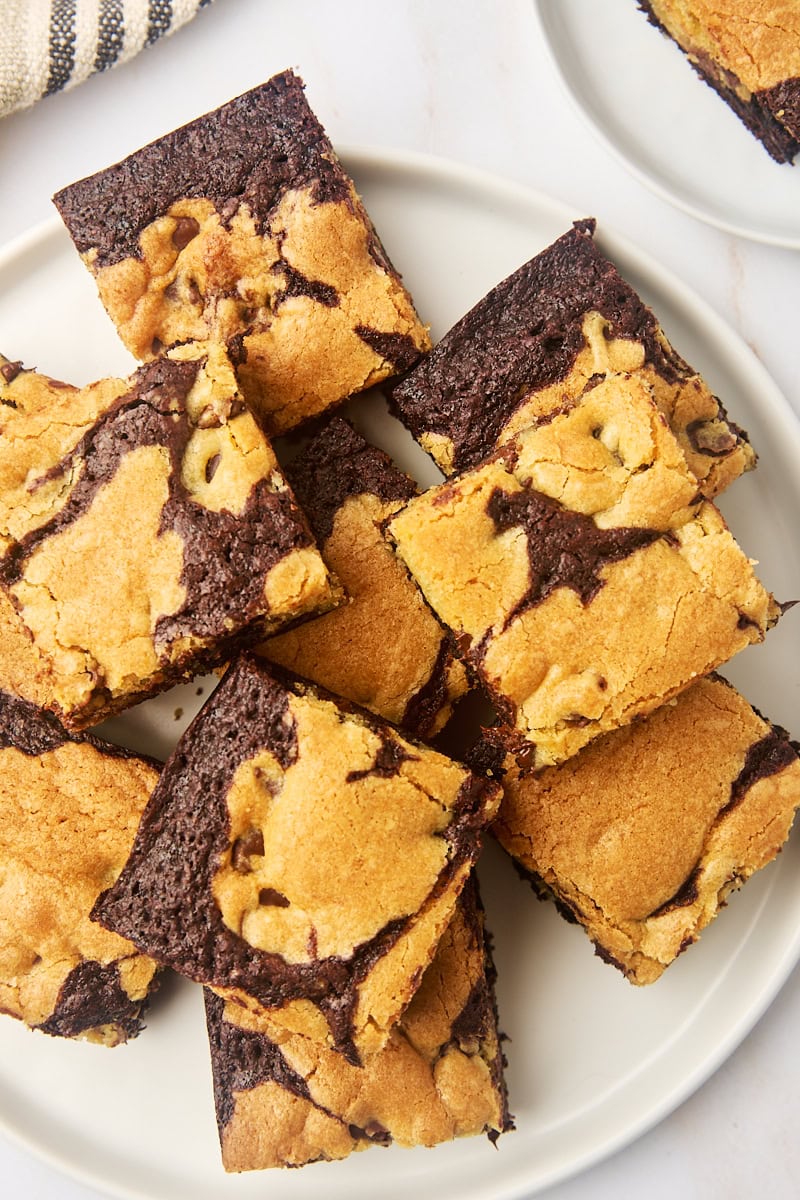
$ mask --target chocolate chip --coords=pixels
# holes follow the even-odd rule
[[[49,387],[54,389],[75,390],[74,386],[58,379],[47,377],[46,381]]]
[[[176,222],[172,235],[172,241],[174,246],[179,250],[184,249],[188,244],[199,232],[200,227],[198,221],[192,217],[179,217]]]
[[[222,422],[219,414],[211,405],[207,405],[201,412],[196,421],[196,426],[201,429],[204,429],[221,426]]]
[[[255,767],[253,773],[257,781],[270,795],[274,796],[278,794],[282,787],[282,780],[268,774],[261,767]]]
[[[207,460],[205,467],[205,477],[206,483],[210,484],[212,481],[215,475],[221,460],[221,455],[217,453]]]
[[[288,898],[276,889],[269,887],[265,887],[260,889],[258,898],[261,905],[285,908],[290,906],[290,902]]]
[[[22,370],[22,361],[11,362],[9,361],[0,366],[0,373],[9,385],[19,374]]]
[[[234,870],[241,873],[247,873],[252,869],[249,860],[252,855],[264,855],[264,845],[263,834],[261,830],[253,827],[235,841],[232,848],[231,861]]]
[[[700,420],[690,423],[687,427],[687,434],[692,445],[697,452],[716,457],[724,456],[730,453],[736,448],[737,442],[736,434],[722,421],[718,419],[706,421]]]

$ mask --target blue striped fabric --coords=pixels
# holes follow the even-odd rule
[[[43,97],[76,85],[90,76],[128,60],[144,48],[183,25],[212,0],[52,0],[46,5],[31,5],[25,0],[7,0],[0,25],[0,117],[27,107]]]

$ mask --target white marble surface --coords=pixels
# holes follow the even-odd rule
[[[670,207],[633,179],[594,139],[564,96],[537,35],[537,29],[528,0],[371,0],[219,0],[176,36],[158,43],[131,63],[0,123],[0,246],[53,212],[48,197],[60,186],[105,165],[152,138],[290,65],[306,78],[309,97],[335,142],[425,151],[478,166],[549,193],[622,232],[690,285],[746,339],[799,413],[800,405],[797,335],[799,254],[724,234]],[[757,1027],[711,1080],[660,1125],[611,1158],[539,1194],[547,1200],[627,1200],[634,1197],[752,1196],[765,1187],[772,1200],[797,1197],[800,1171],[797,1015],[800,1010],[800,971],[796,970]],[[59,1200],[89,1200],[95,1193],[55,1172],[14,1145],[0,1140],[2,1195]],[[393,1196],[389,1179],[381,1194]]]

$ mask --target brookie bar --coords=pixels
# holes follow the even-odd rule
[[[382,1045],[419,984],[480,849],[482,832],[497,810],[500,788],[431,749],[405,740],[393,728],[358,710],[344,710],[303,681],[279,680],[248,654],[238,659],[184,735],[163,772],[141,824],[131,856],[116,885],[98,900],[93,916],[169,966],[256,1011],[265,1010],[285,1028],[333,1045],[356,1062]]]
[[[138,359],[147,360],[177,343],[212,340],[225,344],[236,363],[240,385],[270,434],[281,433],[413,363],[430,342],[350,180],[307,102],[301,80],[289,70],[133,154],[125,160],[56,194],[55,202],[77,248],[96,281],[101,298],[126,345]]]
[[[101,928],[88,917],[98,894],[115,880],[129,853],[140,817],[159,775],[155,764],[120,748],[88,736],[71,737],[50,714],[0,690],[0,1010],[54,1036],[79,1037],[113,1046],[139,1033],[141,1014],[156,976],[157,964],[126,940]]]
[[[198,359],[196,345],[141,367],[130,380],[110,379],[79,390],[0,358],[0,579],[6,616],[18,615],[15,637],[36,669],[34,698],[73,729],[91,724],[186,677],[222,662],[237,647],[304,616],[330,608],[340,598],[268,442],[241,401],[231,367],[221,349],[210,346]],[[0,685],[13,688],[16,680],[0,678]]]
[[[711,498],[756,461],[745,433],[730,421],[704,381],[673,349],[655,316],[594,243],[595,222],[587,218],[498,285],[473,307],[411,371],[385,388],[400,417],[446,475],[468,469],[518,431],[548,413],[579,401],[587,387],[611,373],[640,373],[652,390],[705,494]]]
[[[601,957],[619,967],[634,984],[652,983],[719,913],[729,893],[779,854],[800,801],[800,760],[786,733],[763,719],[730,684],[715,676],[698,682],[644,720],[600,738],[567,763],[522,777],[513,764],[505,782],[505,795],[494,831],[499,841],[532,877],[535,885],[554,897],[565,915],[584,926]]]
[[[326,563],[346,590],[349,601],[332,612],[266,642],[258,650],[264,657],[403,727],[411,736],[426,738],[435,734],[446,723],[455,702],[469,687],[465,670],[453,649],[450,637],[428,606],[420,590],[381,532],[381,526],[419,490],[411,479],[395,467],[386,453],[371,445],[341,417],[335,417],[285,469],[288,480],[309,521]]]

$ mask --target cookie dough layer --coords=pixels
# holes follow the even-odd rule
[[[413,737],[431,737],[445,724],[455,702],[468,688],[465,669],[453,651],[450,637],[429,608],[421,592],[382,534],[381,527],[417,490],[415,483],[394,466],[387,454],[366,442],[347,422],[337,416],[286,469],[287,477],[318,541],[326,563],[345,588],[349,603],[322,617],[270,640],[258,649],[264,657],[405,728]]]
[[[511,740],[531,768],[551,765],[569,757],[596,736],[648,712],[752,642],[760,641],[779,612],[713,505],[699,498],[677,443],[639,379],[615,377],[595,386],[580,405],[516,436],[480,466],[412,500],[387,528],[435,612],[451,628],[461,649],[485,684]]]
[[[156,964],[126,940],[99,927],[88,915],[99,893],[115,880],[130,850],[140,816],[158,778],[156,765],[112,745],[87,737],[70,738],[52,716],[0,690],[0,1010],[52,1035],[81,1038],[113,1046],[137,1034],[141,1028],[140,1016],[155,977]]]
[[[81,255],[96,281],[100,296],[127,347],[143,361],[176,344],[213,339],[227,345],[237,364],[240,384],[270,433],[281,433],[411,364],[431,344],[350,180],[304,96],[302,81],[287,72],[149,145],[122,162],[61,191],[54,200]]]
[[[486,1132],[494,1139],[511,1125],[507,1104],[493,990],[494,970],[484,938],[482,912],[469,882],[414,997],[390,1035],[387,1045],[361,1068],[351,1065],[343,1056],[312,1042],[207,991],[206,1008],[223,1163],[228,1171],[242,1171],[339,1159],[375,1144],[434,1145],[453,1138]]]
[[[342,709],[302,682],[279,682],[251,657],[244,656],[234,665],[175,749],[142,821],[133,852],[119,881],[96,904],[94,917],[178,971],[253,1006],[270,1009],[283,1025],[322,1041],[329,1039],[353,1060],[380,1048],[419,984],[479,851],[482,831],[495,814],[500,790],[435,751],[406,741],[389,726]]]
[[[72,728],[81,728],[202,669],[223,661],[237,643],[252,640],[303,616],[330,608],[339,595],[313,542],[308,526],[279,470],[272,448],[241,401],[229,361],[218,348],[208,347],[200,359],[185,348],[139,369],[130,380],[107,380],[79,390],[2,359],[0,370],[0,587],[18,615],[44,691],[34,696]]]
[[[637,372],[651,388],[707,498],[714,496],[756,461],[744,432],[728,420],[721,405],[700,376],[678,356],[651,311],[593,243],[594,220],[584,220],[492,290],[444,336],[431,353],[387,391],[402,420],[446,474],[470,468],[508,438],[542,416],[579,401],[588,386],[611,374]]]
[[[556,900],[564,913],[584,926],[602,958],[619,967],[634,984],[650,984],[723,908],[728,894],[774,858],[786,840],[800,799],[800,761],[785,732],[765,722],[731,686],[717,676],[699,681],[647,719],[596,741],[568,763],[523,777],[512,766],[494,833],[504,847]]]
[[[700,76],[720,95],[777,162],[791,162],[800,150],[800,10],[793,0],[685,0],[640,0],[639,6],[651,21],[676,42]]]

